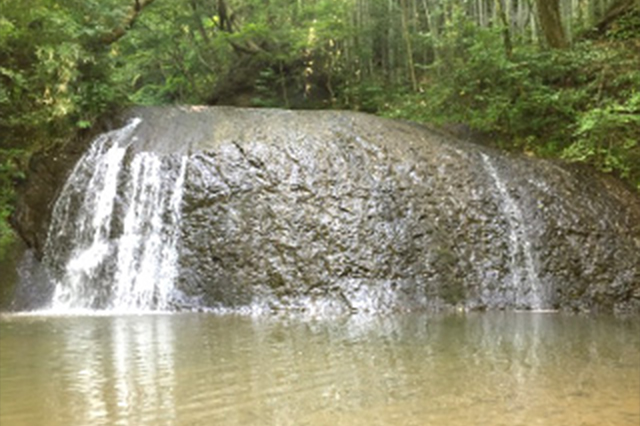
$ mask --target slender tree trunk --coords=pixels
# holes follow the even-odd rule
[[[537,6],[540,25],[546,41],[549,47],[558,49],[567,48],[569,45],[562,23],[559,0],[537,0]]]
[[[433,17],[433,13],[430,8],[428,0],[423,0],[426,21],[427,21],[428,30],[431,36],[432,41],[433,61],[437,63],[438,57],[438,50],[435,46],[437,43],[439,36],[437,24]]]
[[[529,18],[528,14],[530,13],[527,2],[523,0],[518,0],[517,6],[516,21],[516,30],[518,35],[522,36],[526,35],[527,25]]]
[[[387,52],[389,75],[389,81],[396,84],[395,73],[396,75],[395,64],[395,44],[394,37],[395,39],[393,20],[393,0],[388,0],[388,18],[389,20],[388,25],[387,48]]]
[[[415,69],[412,44],[411,40],[411,36],[409,32],[408,23],[407,13],[408,9],[406,4],[406,0],[401,0],[401,20],[403,32],[407,53],[407,60],[408,72],[410,79],[413,91],[417,91],[418,89],[417,81]]]
[[[495,6],[503,26],[502,31],[504,45],[507,58],[511,58],[513,49],[512,46],[511,36],[510,29],[510,24],[502,4],[502,0],[495,0]]]
[[[486,26],[486,21],[485,14],[484,1],[482,0],[476,0],[476,6],[478,10],[477,12],[478,16],[478,23],[481,28],[487,27]]]
[[[538,33],[539,27],[538,20],[537,3],[531,0],[526,0],[528,1],[528,5],[531,11],[529,18],[530,22],[529,26],[531,30],[531,41],[535,43],[537,42],[539,37]]]

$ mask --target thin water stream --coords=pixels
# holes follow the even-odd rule
[[[511,274],[510,281],[515,294],[515,306],[529,306],[535,309],[542,308],[542,291],[531,247],[531,243],[526,234],[526,226],[521,209],[510,194],[503,180],[487,155],[481,154],[483,164],[493,181],[498,193],[504,216],[509,226],[508,250],[510,259],[509,265]]]
[[[362,318],[357,316],[328,320],[257,318],[203,314],[104,316],[0,316],[0,422],[1,426],[146,425],[467,425],[598,425],[637,426],[640,422],[640,324],[637,320],[530,313],[488,313],[441,316],[412,315]]]

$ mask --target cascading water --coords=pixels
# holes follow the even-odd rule
[[[172,188],[164,188],[163,165],[159,158],[151,154],[141,153],[134,158],[131,165],[131,178],[126,192],[130,201],[125,215],[123,233],[118,242],[117,268],[115,276],[113,306],[122,309],[143,309],[155,306],[156,310],[169,308],[173,288],[172,284],[176,277],[178,228],[180,216],[180,205],[186,167],[186,157],[182,158],[179,172]]]
[[[481,153],[483,165],[490,176],[500,197],[500,204],[509,228],[509,257],[510,283],[515,295],[515,306],[526,306],[532,309],[542,309],[541,288],[531,248],[531,243],[527,236],[526,227],[521,209],[510,194],[490,158],[486,154]]]
[[[134,119],[124,128],[104,134],[95,140],[88,152],[81,158],[68,179],[55,205],[45,251],[45,262],[51,270],[55,286],[51,309],[58,311],[73,309],[95,309],[125,311],[152,310],[166,310],[180,298],[174,284],[177,274],[177,255],[182,196],[187,164],[187,157],[161,156],[144,152],[133,153],[130,148],[136,141],[133,133],[142,120]]]

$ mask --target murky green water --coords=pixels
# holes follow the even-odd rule
[[[368,319],[355,318],[321,321],[286,319],[256,319],[195,314],[137,316],[53,317],[5,316],[0,319],[0,425],[366,425],[640,425],[640,321],[602,317],[582,317],[547,314],[491,313],[447,316],[405,316]]]

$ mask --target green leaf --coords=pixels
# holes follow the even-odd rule
[[[91,127],[92,123],[90,121],[86,120],[80,120],[76,122],[76,126],[79,128],[84,129]]]

